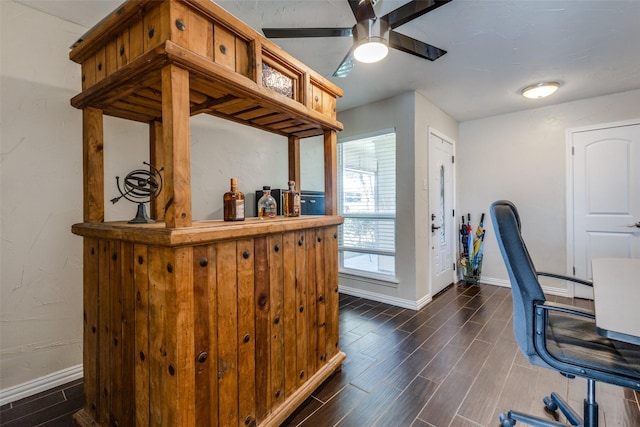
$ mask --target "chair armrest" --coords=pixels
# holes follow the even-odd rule
[[[577,283],[591,287],[593,287],[593,282],[588,280],[585,280],[570,276],[556,274],[554,273],[540,272],[536,272],[537,275],[540,276],[548,277],[565,280],[571,281]]]
[[[546,301],[543,303],[536,303],[534,308],[541,308],[547,311],[555,311],[591,319],[595,319],[595,313],[589,310],[569,305],[558,303]]]

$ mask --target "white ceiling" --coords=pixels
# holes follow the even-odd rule
[[[274,41],[291,54],[344,89],[345,95],[338,102],[339,111],[416,89],[457,120],[462,121],[640,88],[640,0],[455,0],[398,28],[400,32],[449,51],[433,63],[393,49],[385,60],[376,64],[358,64],[348,77],[341,79],[330,77],[352,44],[350,38],[280,39]],[[264,27],[350,27],[356,22],[346,0],[224,0],[216,2],[258,31]],[[24,4],[90,28],[120,4],[121,0],[18,0]],[[545,100],[527,100],[518,93],[524,86],[546,80],[560,81],[561,87],[557,93]],[[376,15],[381,16],[407,2],[403,0],[379,0],[375,6]]]

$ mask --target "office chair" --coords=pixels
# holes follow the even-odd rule
[[[515,337],[521,351],[531,364],[555,370],[568,378],[581,377],[587,379],[587,395],[584,401],[583,418],[579,415],[555,392],[543,399],[546,411],[553,415],[556,421],[537,417],[511,410],[500,415],[501,427],[512,427],[519,421],[535,426],[560,426],[558,408],[563,413],[569,423],[575,426],[598,427],[598,405],[596,401],[596,382],[604,382],[640,391],[640,347],[602,337],[596,331],[594,314],[588,310],[547,301],[538,280],[538,276],[549,276],[589,285],[591,282],[560,275],[536,272],[520,232],[521,224],[517,209],[511,202],[502,200],[492,203],[490,212],[499,245],[511,282]]]

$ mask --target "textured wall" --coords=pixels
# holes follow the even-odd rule
[[[566,130],[573,128],[640,118],[640,90],[628,92],[561,104],[461,123],[458,163],[458,177],[459,211],[471,212],[476,224],[481,212],[489,213],[489,204],[498,199],[510,199],[518,206],[523,222],[523,234],[538,270],[567,273],[566,214],[567,179]],[[508,277],[497,244],[490,220],[486,220],[484,225],[487,229],[482,277],[508,282]]]
[[[80,141],[81,129],[80,113],[68,104],[79,84],[79,68],[68,60],[68,48],[85,29],[4,0],[0,3],[2,23],[1,118],[1,227],[0,384],[4,388],[82,363],[82,343],[81,240],[71,235],[70,225],[82,219],[82,158]]]
[[[338,113],[338,119],[343,121],[346,129],[339,135],[339,139],[353,138],[370,133],[394,128],[396,132],[397,191],[396,244],[396,272],[397,284],[371,280],[361,280],[355,277],[340,276],[340,285],[379,294],[384,301],[391,301],[396,298],[396,303],[407,306],[413,306],[430,294],[428,273],[430,275],[428,244],[427,239],[431,232],[426,230],[430,222],[425,221],[429,217],[428,192],[423,189],[423,181],[428,179],[428,127],[431,126],[453,139],[457,139],[457,122],[417,92],[409,92],[391,98]]]

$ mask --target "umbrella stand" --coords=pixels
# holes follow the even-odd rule
[[[474,267],[474,263],[468,262],[468,258],[461,257],[459,261],[460,268],[462,272],[463,282],[467,284],[478,284],[480,280],[481,275],[482,263],[482,255],[479,255],[477,262],[477,267]]]
[[[467,216],[467,222],[465,225],[465,219],[463,215],[460,230],[460,257],[458,261],[459,267],[462,274],[463,282],[467,284],[478,284],[480,280],[482,267],[483,255],[484,237],[485,231],[483,227],[484,213],[483,213],[475,235],[472,232],[470,213]]]

